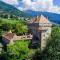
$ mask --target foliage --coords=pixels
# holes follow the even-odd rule
[[[7,50],[5,53],[3,50],[1,56],[5,58],[7,60],[25,60],[27,57],[29,52],[29,48],[28,47],[29,41],[18,41],[14,44],[11,44],[11,43],[8,45]]]
[[[12,29],[12,25],[10,23],[6,23],[2,25],[2,29],[6,31],[8,31]]]
[[[42,52],[39,51],[37,52],[36,53],[33,57],[33,60],[38,60],[36,59],[41,60],[60,60],[60,27],[56,26],[52,28],[52,33],[51,42],[47,45],[46,49]]]
[[[12,43],[8,45],[7,50],[8,51],[5,51],[3,50],[0,56],[3,60],[27,60],[25,59],[29,56],[28,55],[30,56],[34,51],[35,50],[29,50],[28,45],[29,45],[29,41],[23,41],[25,40],[21,41],[18,41],[14,44],[12,44]],[[6,19],[1,19],[0,22],[0,33],[1,37],[3,33],[4,35],[4,33],[9,31],[10,30],[18,35],[20,35],[24,34],[28,32],[28,30],[27,26],[26,21],[22,20],[15,20],[17,19],[12,20],[8,19],[10,20]],[[2,41],[2,38],[1,39]]]
[[[13,20],[3,19],[1,20],[0,21],[0,28],[1,30],[7,32],[5,31],[10,31],[10,30],[18,35],[22,35],[28,32],[28,30],[26,22],[21,20]]]
[[[16,32],[18,36],[19,34],[22,35],[28,32],[27,26],[26,26],[22,24],[18,24],[20,23],[16,24],[15,28],[15,32]]]
[[[0,2],[0,12],[1,10],[0,15],[6,15],[4,14],[9,15],[7,14],[11,15],[20,16],[24,16],[24,13],[13,6],[5,3],[1,1]]]

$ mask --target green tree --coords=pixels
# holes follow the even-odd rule
[[[22,35],[28,32],[28,30],[27,25],[22,24],[18,23],[17,25],[16,23],[15,29],[15,33],[16,31],[17,35]]]
[[[5,23],[2,25],[2,29],[5,31],[13,30],[12,29],[12,24],[8,23]]]
[[[3,50],[1,56],[5,58],[7,60],[25,60],[27,58],[29,50],[28,45],[29,42],[27,41],[21,41],[19,43],[19,41],[14,44],[10,44],[12,43],[8,44],[7,51],[5,53]]]

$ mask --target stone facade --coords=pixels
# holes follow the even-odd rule
[[[33,35],[32,43],[34,44],[35,43],[40,43],[41,50],[43,50],[46,46],[47,40],[46,42],[47,38],[51,35],[51,29],[52,25],[50,21],[45,17],[42,15],[40,17],[38,16],[32,19],[28,22],[28,27],[30,31],[31,29],[31,32]]]
[[[14,43],[16,41],[27,40],[31,40],[33,36],[31,34],[27,35],[18,36],[14,33],[10,32],[7,33],[2,36],[2,38],[4,45],[11,43]]]

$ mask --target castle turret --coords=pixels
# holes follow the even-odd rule
[[[51,34],[51,28],[52,24],[51,23],[47,18],[42,15],[40,17],[38,16],[30,20],[28,23],[29,30],[31,30],[32,35],[33,33],[33,38],[32,42],[33,44],[37,43],[41,44],[40,45],[42,51],[46,46],[47,41],[46,40]]]

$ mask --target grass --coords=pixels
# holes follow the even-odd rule
[[[19,23],[23,23],[25,21],[21,20],[11,19],[7,20],[9,19],[0,19],[3,21],[1,22],[13,24]]]

